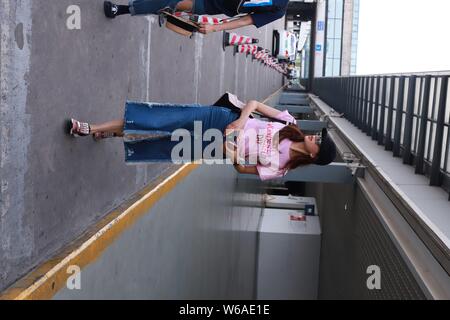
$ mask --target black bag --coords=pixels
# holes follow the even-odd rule
[[[242,109],[244,108],[246,104],[240,101],[237,97],[237,96],[229,92],[226,92],[217,102],[212,105],[215,106],[224,107],[228,108],[234,112],[240,114]],[[270,117],[265,116],[258,113],[255,113],[258,115],[265,118],[270,121],[273,122],[277,122],[287,125],[289,124],[285,121],[278,119]],[[254,118],[254,114],[250,114],[250,118]]]
[[[240,114],[245,105],[245,103],[241,102],[237,97],[237,96],[229,92],[226,92],[225,94],[221,96],[219,100],[215,103],[214,102],[213,106],[217,106],[224,107],[228,108],[234,112]]]

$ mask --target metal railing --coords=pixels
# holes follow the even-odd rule
[[[312,93],[316,94],[325,102],[368,135],[380,145],[384,145],[386,150],[392,151],[395,157],[401,157],[404,164],[415,166],[415,173],[429,177],[431,186],[438,186],[450,193],[450,165],[449,161],[450,153],[450,120],[449,73],[429,74],[391,75],[326,78],[316,78],[313,82]]]

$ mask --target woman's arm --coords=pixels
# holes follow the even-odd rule
[[[281,111],[257,101],[253,100],[250,100],[242,110],[241,115],[242,118],[248,118],[252,112],[257,112],[263,115],[264,116],[271,118],[276,118],[278,114],[279,115]]]
[[[256,112],[258,112],[264,116],[271,118],[276,118],[278,114],[279,115],[281,111],[257,101],[255,101],[256,103]]]
[[[242,108],[240,116],[236,121],[230,124],[227,128],[229,130],[242,130],[244,127],[246,122],[251,114],[256,111],[264,116],[271,118],[275,118],[279,115],[281,111],[276,109],[254,100],[251,100]]]
[[[258,172],[256,166],[245,166],[237,164],[234,164],[234,169],[235,167],[236,171],[242,174],[251,174],[258,175]]]
[[[199,32],[205,34],[207,34],[211,32],[217,32],[227,30],[231,30],[254,24],[253,23],[253,20],[251,16],[247,15],[232,21],[217,25],[204,24],[200,24]]]

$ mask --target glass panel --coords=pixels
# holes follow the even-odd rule
[[[423,88],[422,81],[419,77],[416,82],[415,97],[414,103],[414,107],[413,111],[415,115],[419,115],[421,100],[422,102],[422,95],[423,97],[422,90]]]
[[[341,19],[343,18],[343,2],[345,1],[341,0],[337,0],[336,3],[336,18]]]
[[[403,112],[406,112],[407,108],[408,100],[409,84],[409,80],[407,77],[405,80],[404,91],[403,104],[402,108]]]
[[[329,0],[328,3],[328,19],[334,19],[336,15],[335,10],[336,12],[336,0]]]
[[[377,87],[379,88],[378,93],[378,98],[377,96],[378,102],[381,106],[382,98],[383,82],[384,81],[383,78],[380,78],[377,82]]]
[[[329,58],[327,58],[326,61],[326,73],[325,71],[326,76],[332,76],[333,74],[333,68],[334,60]]]
[[[377,108],[378,115],[377,113],[377,118],[375,120],[374,126],[377,131],[378,131],[379,128],[381,115],[380,108],[378,105],[375,105],[376,110]]]
[[[442,146],[441,163],[441,164],[440,168],[444,170],[448,169],[445,167],[447,167],[445,163],[445,157],[447,153],[446,151],[447,147],[447,143],[448,133],[448,127],[444,127],[443,143]]]
[[[395,125],[396,121],[397,113],[396,111],[393,111],[392,126],[391,135],[392,139],[394,139],[395,133]]]
[[[429,161],[430,159],[429,146],[430,128],[430,123],[428,120],[427,124],[428,123],[426,131],[425,148],[425,156],[424,158]]]
[[[333,72],[333,76],[340,76],[340,60],[336,59],[334,59]]]
[[[442,83],[441,79],[439,78],[437,81],[436,90],[436,94],[435,101],[433,105],[433,114],[432,119],[435,121],[437,121],[438,111],[440,100],[441,83]]]
[[[447,98],[446,105],[445,122],[446,124],[450,124],[450,82],[448,83],[447,92]]]
[[[338,19],[340,20],[335,20],[335,37],[337,38],[341,38],[342,36],[342,19]]]
[[[334,38],[335,30],[335,20],[333,19],[328,19],[327,26],[327,38]]]
[[[431,119],[432,117],[433,107],[435,94],[436,86],[435,88],[436,83],[436,79],[434,78],[431,79],[430,92],[430,96],[428,108],[428,118]]]
[[[388,118],[388,113],[386,109],[385,116],[385,122],[384,124],[383,133],[386,133],[387,132]]]
[[[448,126],[447,129],[447,162],[445,166],[445,169],[446,173],[450,173],[450,140],[448,138]]]
[[[327,47],[326,51],[327,51],[326,57],[328,58],[332,58],[334,53],[334,40],[332,40],[328,39],[327,42]]]
[[[406,115],[404,114],[402,114],[402,122],[400,126],[401,126],[401,134],[400,143],[403,144],[404,142],[405,125],[404,125],[406,121]]]
[[[415,121],[417,125],[415,131],[413,133],[413,139],[415,136],[416,142],[416,150],[418,149],[419,139],[420,131],[420,127],[422,123],[421,119],[418,117],[413,119]]]
[[[430,148],[430,161],[433,161],[434,148],[435,144],[436,126],[436,125],[434,122],[432,125],[431,137]]]
[[[416,131],[418,127],[418,119],[415,117],[414,116],[413,122],[413,126],[412,133],[413,131],[412,138],[412,152],[415,153],[417,152],[417,148],[416,141],[417,141],[416,139],[417,135]]]
[[[387,80],[386,93],[385,106],[388,106],[389,104],[389,99],[390,95],[389,95],[391,83],[392,79],[390,78],[388,79]],[[387,113],[387,110],[386,111]]]
[[[341,59],[341,39],[335,39],[334,42],[334,53],[333,58]]]
[[[393,109],[396,110],[397,108],[398,97],[399,83],[399,79],[397,79],[399,78],[395,79],[395,86],[393,94],[394,94],[394,100]]]

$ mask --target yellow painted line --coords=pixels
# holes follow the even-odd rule
[[[153,184],[142,191],[137,195],[140,199],[136,201],[135,197],[120,208],[110,213],[107,218],[100,222],[96,227],[103,226],[95,230],[100,230],[86,239],[81,239],[78,244],[73,245],[71,250],[66,250],[56,258],[49,261],[43,264],[30,274],[20,280],[10,288],[0,295],[0,300],[27,300],[50,299],[61,289],[66,285],[67,279],[72,275],[67,273],[68,266],[76,265],[81,269],[94,261],[108,248],[111,243],[121,235],[124,231],[135,223],[137,219],[146,214],[152,206],[169,192],[183,179],[199,166],[191,163],[183,166],[163,181],[155,186]]]
[[[199,166],[198,164],[186,164],[177,170],[167,178],[161,178],[141,191],[131,199],[110,213],[98,223],[93,226],[85,235],[66,248],[56,257],[40,265],[33,271],[18,281],[0,295],[0,300],[41,300],[50,299],[60,290],[66,286],[67,279],[71,276],[67,271],[70,266],[77,266],[81,269],[97,260],[101,255],[126,229],[130,227],[141,217],[145,215],[154,204],[168,193],[180,182]],[[284,89],[284,86],[263,101],[265,102]]]

